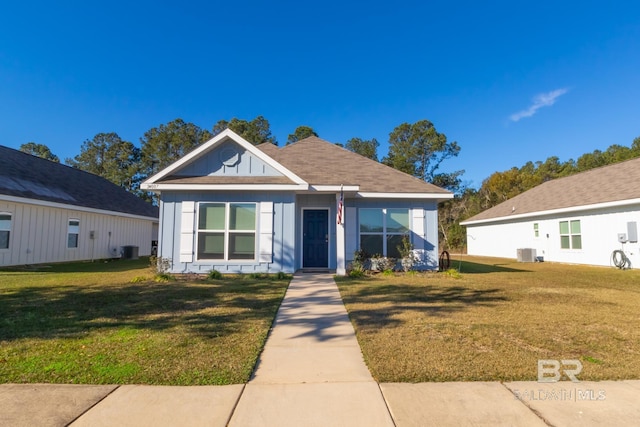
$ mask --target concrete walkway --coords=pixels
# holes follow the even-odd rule
[[[253,377],[246,386],[231,420],[230,426],[333,426],[337,425],[394,426],[378,384],[373,379],[365,364],[352,326],[332,275],[311,275],[299,275],[292,281],[277,315],[273,329],[268,339]]]
[[[458,383],[376,384],[365,365],[352,327],[332,276],[325,274],[297,274],[290,285],[252,379],[245,385],[184,387],[128,385],[122,386],[0,384],[0,426],[227,426],[514,426],[640,426],[640,381],[564,382],[545,384],[534,382],[484,382]]]

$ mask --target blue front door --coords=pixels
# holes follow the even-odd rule
[[[303,268],[328,268],[328,210],[322,209],[316,210],[304,210],[303,221]]]

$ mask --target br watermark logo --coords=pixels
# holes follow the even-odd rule
[[[570,380],[575,383],[579,382],[576,376],[581,373],[583,366],[579,360],[575,359],[560,360],[548,359],[538,360],[538,371],[537,369],[538,382],[543,383],[553,383],[557,382],[561,379],[563,374]]]
[[[560,387],[542,387],[536,390],[512,390],[516,399],[520,400],[537,401],[602,401],[606,399],[606,393],[604,389],[597,390],[589,388],[576,387],[572,388]],[[560,360],[550,359],[540,359],[537,364],[537,373],[538,383],[556,383],[563,380],[565,377],[574,384],[579,383],[578,375],[583,371],[583,365],[578,359],[564,359]]]

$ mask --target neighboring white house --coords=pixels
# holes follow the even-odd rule
[[[518,249],[535,249],[535,255],[546,261],[607,266],[612,265],[624,255],[628,261],[625,267],[640,268],[640,245],[638,241],[638,223],[640,219],[640,158],[638,158],[546,182],[460,223],[467,227],[467,254],[512,258],[518,258]],[[530,251],[520,252],[525,255]]]
[[[275,272],[294,272],[299,269],[325,269],[344,274],[357,249],[389,257],[398,257],[397,247],[405,236],[409,236],[418,260],[417,269],[438,269],[437,201],[454,197],[450,192],[315,137],[311,137],[280,148],[272,144],[254,146],[230,130],[226,130],[144,182],[141,188],[160,193],[160,211],[159,256],[171,261],[171,272],[178,273],[188,272],[205,273],[214,269],[226,273]]]
[[[7,266],[88,260],[120,257],[124,246],[133,257],[136,247],[139,256],[150,255],[153,241],[157,241],[158,225],[158,209],[120,187],[98,176],[6,147],[0,145],[0,266]]]

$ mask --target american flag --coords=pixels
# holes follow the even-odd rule
[[[337,216],[337,224],[339,224],[339,225],[343,223],[343,187],[341,186],[340,198],[339,200]]]

